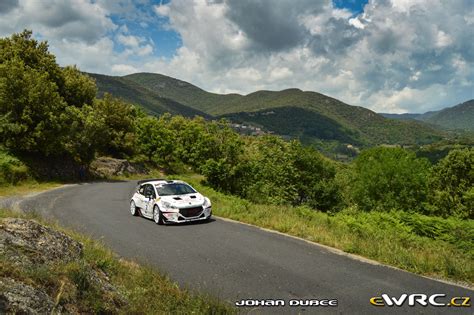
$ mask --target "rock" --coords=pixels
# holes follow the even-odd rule
[[[33,287],[24,283],[8,278],[0,278],[0,313],[5,314],[51,314],[54,308],[59,314],[61,311],[61,307],[55,309],[54,301],[42,290]]]
[[[77,260],[82,257],[82,245],[64,234],[42,225],[32,220],[28,220],[16,218],[8,218],[2,220],[0,224],[0,255],[7,257],[10,262],[16,265],[49,264],[60,262],[66,263]]]
[[[107,157],[99,157],[93,161],[90,165],[90,172],[94,175],[98,177],[106,178],[112,176],[120,176],[126,174],[146,174],[147,172],[146,168],[142,165],[138,163],[131,163],[124,159],[118,159]]]
[[[119,313],[121,308],[127,304],[127,300],[110,281],[106,273],[87,261],[84,257],[82,244],[63,233],[32,220],[16,218],[5,218],[0,220],[0,314],[10,313],[33,314],[69,313],[89,313],[93,311],[80,300],[92,292],[106,313]]]

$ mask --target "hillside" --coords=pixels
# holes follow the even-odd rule
[[[109,77],[98,75],[92,75],[97,81],[100,93],[108,92],[121,97],[131,102],[140,104],[151,111],[158,112],[166,111],[166,106],[171,107],[174,113],[179,112],[180,108],[193,110],[215,116],[227,118],[234,122],[247,123],[260,126],[267,131],[298,138],[309,143],[313,139],[331,140],[362,145],[385,144],[404,144],[429,143],[443,138],[442,132],[420,122],[406,121],[399,121],[388,119],[366,108],[348,105],[338,100],[316,92],[288,89],[280,91],[258,91],[246,95],[232,94],[222,95],[208,92],[189,83],[159,74],[145,73],[138,73],[121,77]]]
[[[230,102],[238,100],[243,96],[236,94],[232,94],[222,95],[208,92],[187,82],[163,75],[151,73],[137,73],[121,77],[129,82],[133,82],[163,97],[173,100],[182,104],[204,112],[210,114],[221,114],[223,113],[222,109]]]
[[[388,113],[378,113],[381,115],[386,118],[394,119],[399,120],[421,120],[421,116],[424,114],[414,113],[404,113],[400,114]]]
[[[470,100],[463,103],[438,111],[432,111],[421,114],[403,113],[405,114],[396,114],[380,113],[383,117],[399,120],[418,120],[447,129],[456,130],[467,130],[474,131],[474,100]]]
[[[206,113],[184,105],[174,100],[162,97],[158,94],[132,81],[119,77],[109,76],[98,74],[86,73],[90,76],[95,79],[98,90],[98,97],[102,97],[104,93],[109,93],[126,101],[134,104],[138,104],[151,114],[159,115],[168,112],[172,114],[180,114],[189,117],[193,117],[197,115],[205,117],[210,117]]]
[[[404,122],[386,119],[381,119],[376,116],[369,115],[365,117],[367,124],[363,123],[363,117],[359,117],[359,121],[348,123],[341,123],[317,112],[312,110],[296,107],[279,107],[253,112],[244,112],[228,114],[221,116],[234,122],[255,125],[282,135],[297,138],[306,143],[311,143],[313,139],[330,140],[358,145],[385,144],[399,144],[430,143],[440,139],[441,133],[418,122]]]
[[[434,113],[427,117],[421,118],[426,122],[441,126],[448,129],[462,129],[474,131],[474,99],[449,108],[446,108],[440,111]]]

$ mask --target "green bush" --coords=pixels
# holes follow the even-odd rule
[[[349,203],[355,204],[361,209],[366,211],[375,210],[389,211],[393,209],[411,211],[423,211],[423,203],[426,199],[427,190],[426,183],[428,178],[430,167],[430,163],[425,159],[416,157],[415,153],[399,148],[377,147],[362,152],[348,170],[348,191]]]
[[[336,168],[335,163],[325,158],[319,153],[313,149],[304,147],[297,141],[287,142],[278,137],[265,135],[267,136],[246,138],[242,153],[235,159],[231,161],[227,159],[210,160],[201,168],[202,172],[207,178],[207,182],[215,189],[234,194],[250,200],[261,203],[303,205],[307,205],[313,208],[325,211],[334,210],[339,207],[340,199],[339,189],[335,181]]]
[[[436,164],[431,173],[429,185],[431,191],[429,200],[430,202],[429,209],[432,214],[446,217],[453,216],[474,219],[474,148],[466,148],[453,150],[444,158]]]
[[[135,109],[130,105],[106,95],[102,100],[95,99],[97,89],[93,80],[79,71],[75,66],[62,68],[56,63],[55,56],[48,51],[47,42],[39,42],[32,38],[32,31],[25,31],[7,38],[0,38],[0,141],[4,147],[18,156],[34,156],[44,160],[64,159],[74,161],[80,165],[86,165],[98,154],[120,157],[129,157],[134,153],[135,143]]]
[[[21,161],[5,152],[0,151],[0,184],[15,184],[19,182],[28,178],[28,168]]]

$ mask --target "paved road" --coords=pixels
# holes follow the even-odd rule
[[[71,186],[47,192],[25,200],[20,205],[25,210],[34,210],[44,215],[102,240],[121,256],[152,264],[183,286],[203,291],[234,303],[241,299],[254,298],[265,299],[272,298],[285,300],[288,304],[289,299],[310,299],[333,298],[338,299],[338,307],[325,309],[313,307],[299,308],[260,308],[251,312],[319,313],[370,314],[395,313],[444,314],[448,311],[458,314],[473,314],[474,308],[436,308],[432,307],[398,308],[376,307],[369,304],[369,298],[385,293],[396,297],[404,293],[445,293],[448,297],[459,296],[474,296],[473,291],[420,277],[409,273],[378,265],[362,262],[343,255],[336,254],[322,247],[302,241],[249,226],[217,219],[212,222],[171,226],[159,226],[150,220],[131,216],[128,209],[129,198],[135,186],[135,182],[106,182]]]

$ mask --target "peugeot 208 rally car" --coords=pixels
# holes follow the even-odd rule
[[[147,218],[152,219],[158,224],[171,223],[177,223],[202,220],[209,220],[211,217],[211,203],[209,199],[199,193],[187,183],[177,180],[165,180],[160,179],[154,180],[139,181],[138,186],[130,202],[130,213],[135,216],[140,215]]]

